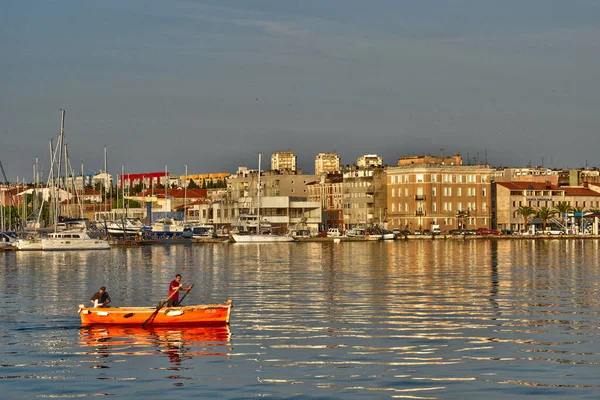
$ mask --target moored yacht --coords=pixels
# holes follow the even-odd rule
[[[123,218],[125,219],[113,221],[107,224],[106,227],[108,234],[115,236],[131,235],[135,235],[139,233],[143,226],[142,222],[138,219],[130,218]]]
[[[71,230],[69,231],[65,231],[50,233],[47,238],[42,238],[41,241],[42,250],[100,250],[111,249],[107,240],[91,238],[86,232],[78,230]]]

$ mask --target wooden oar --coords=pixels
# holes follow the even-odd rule
[[[179,300],[178,305],[180,305],[189,293],[194,286],[194,284],[192,284],[187,290],[184,296],[183,296],[181,300]]]
[[[176,290],[168,296],[168,298],[159,304],[154,312],[143,322],[142,327],[143,328],[145,328],[146,324],[150,321],[155,318],[155,317],[163,306],[179,291],[179,288]]]

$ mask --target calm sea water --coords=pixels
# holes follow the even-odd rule
[[[308,243],[248,245],[232,244],[181,245],[115,249],[92,252],[28,252],[0,253],[1,312],[0,317],[0,384],[2,398],[75,398],[92,396],[137,397],[150,399],[213,398],[233,399],[266,398],[368,399],[381,398],[438,399],[507,399],[534,395],[544,398],[600,398],[600,327],[600,242],[593,240],[547,240],[406,241],[326,244]],[[234,302],[230,328],[159,329],[123,328],[80,328],[77,304],[87,302],[100,285],[106,285],[115,305],[156,305],[166,297],[168,284],[177,272],[195,286],[185,303]]]

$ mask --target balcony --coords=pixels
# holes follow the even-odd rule
[[[425,201],[426,199],[426,195],[415,195],[414,198],[415,201]]]
[[[415,216],[425,216],[426,214],[427,213],[423,210],[418,210],[416,211],[415,212]]]

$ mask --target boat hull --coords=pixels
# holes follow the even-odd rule
[[[275,243],[292,242],[296,240],[292,237],[288,236],[266,235],[261,235],[251,234],[247,235],[233,234],[231,236],[233,240],[237,243]]]
[[[111,248],[107,240],[102,240],[91,239],[81,240],[75,240],[55,239],[51,238],[49,239],[42,239],[41,244],[42,250],[48,250],[52,251],[61,250],[107,250]]]
[[[42,244],[41,239],[34,240],[30,239],[18,239],[15,244],[15,247],[22,251],[37,251],[42,250]]]
[[[177,307],[165,307],[159,310],[155,317],[149,320],[146,324],[156,326],[195,325],[218,325],[229,324],[232,303],[230,299],[226,303],[220,304],[196,305]],[[79,312],[81,319],[82,326],[101,325],[116,325],[131,326],[135,325],[140,326],[145,323],[152,314],[156,311],[156,307],[124,307],[90,308],[80,305]]]

